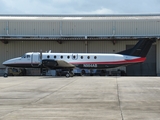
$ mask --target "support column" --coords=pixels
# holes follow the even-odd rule
[[[88,41],[85,41],[85,43],[86,53],[88,53]]]

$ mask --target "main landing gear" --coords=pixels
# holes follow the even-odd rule
[[[67,79],[69,77],[73,77],[74,75],[73,70],[69,70],[66,74]]]
[[[86,75],[86,71],[84,70],[81,71],[81,76],[85,76]]]

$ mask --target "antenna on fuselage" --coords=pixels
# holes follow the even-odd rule
[[[48,53],[51,53],[51,50],[49,50]]]

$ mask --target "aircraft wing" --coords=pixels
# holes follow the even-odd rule
[[[63,60],[57,60],[58,66],[61,67],[74,67],[72,68],[76,67],[74,65],[67,62]]]
[[[63,60],[53,60],[49,59],[51,60],[46,59],[41,61],[43,62],[42,63],[44,67],[52,69],[59,68],[75,68],[75,66],[74,65],[67,62]]]

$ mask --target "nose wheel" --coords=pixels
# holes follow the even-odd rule
[[[5,72],[3,75],[4,77],[8,77],[8,67],[6,67]]]
[[[74,75],[73,71],[71,70],[67,72],[66,75],[67,79],[69,77],[73,77]]]
[[[8,77],[8,67],[6,67],[5,72],[3,75],[3,77]]]
[[[8,74],[6,73],[5,72],[3,76],[5,77],[8,77]]]

